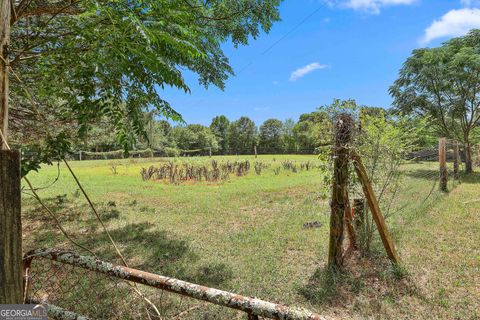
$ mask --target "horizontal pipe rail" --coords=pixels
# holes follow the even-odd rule
[[[83,256],[73,252],[56,249],[36,249],[27,253],[24,258],[24,264],[30,266],[33,258],[39,257],[79,267],[111,276],[121,279],[134,282],[205,301],[222,306],[243,311],[252,316],[260,316],[272,319],[293,320],[324,320],[326,318],[303,308],[286,306],[269,302],[255,298],[247,297],[236,294],[183,281],[122,266],[116,265],[91,257]]]

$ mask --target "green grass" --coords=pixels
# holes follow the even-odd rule
[[[109,160],[70,162],[73,168],[99,209],[113,236],[133,267],[276,302],[307,307],[323,314],[343,318],[374,316],[380,318],[452,318],[473,319],[479,316],[480,302],[479,274],[480,202],[463,205],[465,201],[480,198],[480,176],[464,177],[461,184],[449,185],[451,192],[443,195],[434,185],[436,166],[432,163],[407,165],[404,184],[396,199],[387,222],[390,227],[403,262],[401,266],[390,267],[377,240],[374,245],[374,255],[368,259],[352,259],[342,275],[324,273],[324,269],[328,247],[329,206],[326,198],[322,172],[317,169],[295,173],[283,171],[277,176],[272,171],[284,160],[319,162],[314,156],[268,155],[256,159],[271,165],[257,176],[252,169],[246,177],[234,177],[223,183],[190,182],[174,186],[162,181],[141,181],[140,169],[166,159]],[[65,228],[75,239],[93,250],[104,259],[119,262],[65,167],[61,166],[59,180],[52,186],[39,192],[59,216]],[[53,222],[27,194],[23,206],[25,243],[24,251],[34,248],[56,246],[73,248],[54,226]],[[36,187],[47,186],[57,175],[56,167],[46,167],[28,176]],[[188,314],[193,318],[231,318],[231,314],[222,316],[225,309],[204,307]],[[250,156],[214,157],[218,160],[249,159],[252,163],[256,160]],[[320,221],[322,228],[304,229],[303,223]],[[118,174],[114,175],[110,168],[112,163],[118,164]],[[188,158],[192,162],[206,162],[209,158]]]

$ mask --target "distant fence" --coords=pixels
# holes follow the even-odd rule
[[[447,187],[449,172],[450,170],[453,174],[454,181],[459,180],[460,174],[460,166],[466,161],[467,155],[462,143],[454,139],[440,138],[438,146],[430,148],[409,153],[406,157],[408,160],[415,161],[427,161],[438,162],[439,164],[440,189],[447,192]],[[480,145],[471,146],[471,161],[473,166],[480,166]],[[448,163],[452,163],[453,167],[449,169],[448,167]]]
[[[202,305],[183,301],[181,297],[187,297],[246,313],[249,319],[254,320],[259,318],[294,320],[318,320],[326,318],[302,308],[292,308],[258,299],[244,296],[175,279],[113,264],[91,257],[83,256],[73,252],[54,249],[39,249],[28,252],[24,259],[25,298],[26,302],[43,303],[49,305],[49,315],[56,319],[158,319],[162,318],[179,319],[184,315],[202,307]],[[141,284],[140,290],[152,304],[148,304],[132,290],[133,284]],[[165,292],[173,294],[181,299],[174,300],[166,296]],[[222,313],[220,308],[214,318]],[[152,305],[156,306],[158,313],[154,309]],[[172,309],[178,309],[173,314]]]
[[[151,149],[145,149],[143,150],[135,150],[129,151],[128,155],[126,155],[124,150],[118,150],[102,152],[78,151],[74,153],[74,160],[105,160],[112,159],[135,158],[145,158],[154,157],[157,152],[158,155],[158,152]]]
[[[466,159],[465,151],[462,147],[462,144],[458,141],[453,139],[439,138],[438,146],[432,148],[410,153],[407,158],[410,160],[419,161],[434,161],[439,163],[439,180],[440,190],[447,191],[448,178],[450,169],[453,173],[453,177],[454,181],[459,180],[460,174],[460,166]],[[452,163],[453,167],[448,170],[448,162]]]
[[[407,154],[406,159],[410,160],[429,161],[439,161],[439,150],[438,146],[415,151]],[[465,153],[465,149],[463,143],[453,139],[446,139],[446,161],[453,161],[455,156],[454,148],[457,144],[458,146],[459,155],[461,162],[464,162],[466,158]],[[476,144],[471,147],[473,164],[480,167],[480,144]]]
[[[72,157],[75,160],[107,160],[112,159],[135,158],[166,157],[185,157],[202,156],[223,155],[253,155],[256,157],[260,154],[272,154],[270,153],[258,153],[256,145],[250,150],[243,150],[243,152],[234,152],[220,153],[216,152],[209,147],[205,148],[187,150],[183,149],[169,147],[162,149],[150,149],[150,148],[142,150],[130,150],[127,155],[124,150],[117,150],[101,152],[87,151],[80,150],[78,151],[74,151]],[[316,154],[320,148],[326,147],[328,145],[323,145],[317,148],[305,149],[298,150],[296,149],[286,153],[282,152],[278,154]]]
[[[147,148],[149,149],[137,150],[130,150],[127,155],[124,150],[119,150],[100,152],[84,151],[80,150],[73,153],[73,159],[78,160],[109,160],[129,158],[141,158],[162,157],[195,156],[205,156],[210,155],[211,157],[211,152],[209,148],[205,149],[185,150],[173,148],[166,148],[162,150],[157,150]]]
[[[435,161],[433,162],[439,161],[439,151],[438,146],[434,146],[436,147],[429,148],[408,153],[406,157],[407,160],[430,161]],[[453,143],[447,141],[446,157],[447,161],[453,161],[455,155],[453,149]],[[462,162],[465,161],[465,157],[463,147],[459,146],[459,155]]]

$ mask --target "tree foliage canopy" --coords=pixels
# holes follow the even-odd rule
[[[275,154],[282,153],[283,149],[283,138],[284,130],[282,121],[275,119],[268,119],[260,126],[259,131],[259,152],[264,153]]]
[[[254,146],[256,146],[257,128],[254,122],[249,118],[244,116],[235,121],[230,124],[228,134],[228,139],[230,143],[230,152],[233,154],[251,154],[254,149]]]
[[[230,124],[230,123],[226,116],[222,115],[213,118],[210,127],[211,130],[216,137],[218,141],[219,145],[219,150],[223,153],[228,153],[229,149],[228,132],[228,128]]]
[[[206,149],[210,149],[214,152],[218,150],[218,143],[216,138],[209,128],[196,124],[192,124],[187,126],[178,126],[173,129],[172,133],[176,147],[182,150],[198,150],[198,152],[203,151]]]
[[[15,0],[11,23],[12,29],[9,53],[12,69],[22,82],[12,75],[11,98],[18,130],[25,130],[26,116],[37,117],[28,126],[47,120],[47,115],[55,112],[57,119],[72,123],[80,134],[85,134],[93,123],[104,117],[108,117],[113,125],[119,139],[125,149],[131,148],[138,136],[145,136],[142,112],[152,110],[165,117],[176,119],[182,118],[162,96],[162,89],[168,86],[189,92],[189,86],[182,75],[186,69],[198,75],[198,81],[206,87],[213,85],[223,89],[227,78],[234,73],[220,45],[230,40],[235,46],[248,44],[248,40],[257,38],[263,31],[268,32],[274,22],[279,20],[278,6],[281,0],[213,0],[209,1],[197,0],[172,1],[166,0],[128,1],[92,0],[63,1],[41,0]],[[31,113],[31,101],[33,97],[37,112]]]
[[[394,104],[400,112],[414,114],[431,117],[441,133],[447,137],[459,139],[465,143],[467,151],[467,168],[469,165],[471,136],[480,123],[480,30],[473,30],[465,36],[452,39],[446,42],[442,46],[435,48],[425,48],[414,50],[411,56],[407,60],[400,71],[398,80],[390,87],[390,92],[394,99]],[[466,169],[471,172],[471,167]]]

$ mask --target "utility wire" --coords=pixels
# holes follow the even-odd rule
[[[269,52],[281,42],[305,23],[323,8],[327,6],[328,2],[324,1],[321,5],[311,12],[306,16],[298,23],[286,33],[277,40],[267,48],[263,51],[261,52],[259,56],[263,56]],[[238,71],[237,75],[241,74],[244,71],[250,67],[255,61],[256,60],[252,60],[246,65],[241,69]]]

